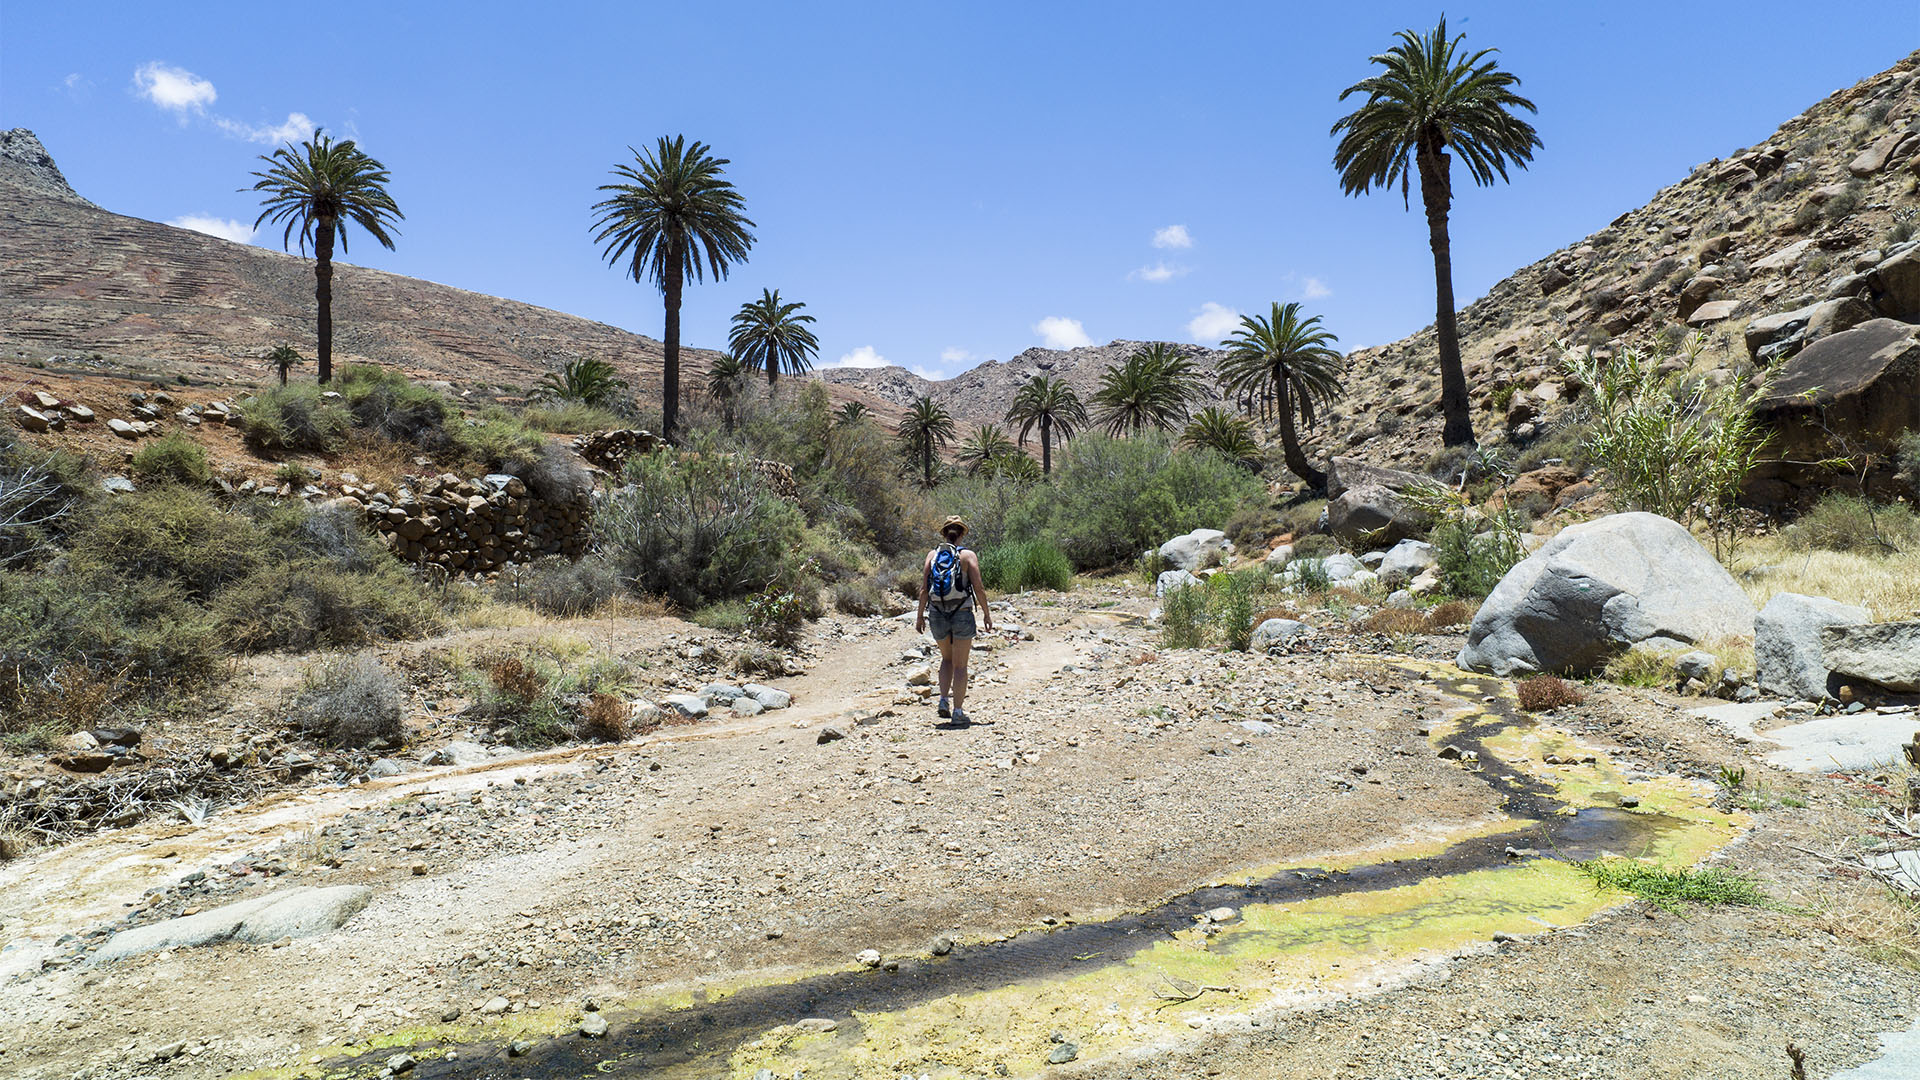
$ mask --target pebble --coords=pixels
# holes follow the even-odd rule
[[[488,1015],[497,1015],[505,1013],[511,1004],[505,997],[495,996],[487,1001],[483,1006],[481,1011]]]
[[[578,1029],[581,1036],[590,1039],[596,1039],[604,1037],[607,1033],[609,1025],[603,1014],[596,1012],[587,1014],[580,1023]]]
[[[393,1074],[401,1074],[412,1070],[417,1064],[416,1059],[409,1054],[401,1053],[388,1058],[386,1062],[386,1069]]]
[[[1079,1055],[1079,1049],[1077,1045],[1071,1042],[1062,1042],[1054,1047],[1047,1058],[1049,1064],[1064,1064],[1076,1060]]]
[[[816,743],[822,745],[845,739],[847,734],[841,729],[834,726],[829,726],[821,729],[816,738]]]
[[[860,952],[856,958],[858,963],[868,968],[878,968],[882,959],[880,952],[874,949],[867,949]]]

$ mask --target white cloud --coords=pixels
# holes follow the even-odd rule
[[[825,366],[836,367],[871,368],[886,366],[888,362],[874,347],[868,345],[858,347],[842,355],[836,362]]]
[[[204,215],[189,214],[170,220],[167,224],[238,243],[250,243],[255,235],[255,229],[241,221]]]
[[[213,117],[214,123],[224,132],[235,137],[262,144],[275,145],[304,140],[312,136],[317,126],[305,113],[291,112],[282,124],[271,126],[255,126],[224,117]]]
[[[1181,223],[1156,230],[1153,236],[1152,243],[1154,247],[1165,249],[1184,249],[1193,247],[1194,242],[1187,227]]]
[[[1043,346],[1052,349],[1068,349],[1091,346],[1093,342],[1079,320],[1058,316],[1048,316],[1032,327],[1033,332],[1040,335]]]
[[[1127,279],[1143,281],[1150,283],[1164,283],[1178,277],[1183,276],[1189,272],[1189,268],[1178,264],[1168,264],[1164,262],[1157,262],[1150,266],[1143,266],[1129,273]]]
[[[1309,300],[1323,299],[1332,296],[1332,290],[1316,277],[1307,277],[1304,282],[1303,289],[1303,298]]]
[[[135,70],[134,83],[139,94],[161,108],[180,114],[183,121],[188,113],[201,114],[218,98],[213,84],[183,69],[166,65],[157,61],[151,61]]]
[[[951,377],[946,373],[918,365],[913,365],[909,369],[913,374],[929,381],[943,381]]]
[[[949,347],[942,350],[940,358],[943,364],[952,365],[968,364],[974,360],[974,355],[968,350],[958,347]]]
[[[1196,342],[1204,344],[1216,344],[1236,331],[1240,324],[1241,313],[1231,308],[1210,301],[1203,304],[1199,312],[1187,325],[1188,332]]]

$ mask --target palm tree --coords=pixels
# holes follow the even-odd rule
[[[1436,283],[1436,331],[1442,380],[1443,443],[1448,446],[1474,444],[1469,402],[1460,356],[1453,297],[1448,220],[1451,197],[1449,146],[1457,152],[1477,185],[1491,185],[1495,176],[1506,181],[1508,162],[1525,169],[1540,141],[1533,127],[1513,111],[1538,112],[1534,104],[1512,90],[1520,81],[1486,57],[1498,50],[1486,49],[1462,59],[1458,50],[1464,34],[1448,39],[1444,16],[1429,35],[1400,30],[1398,46],[1369,60],[1385,70],[1344,90],[1339,99],[1364,93],[1366,103],[1334,124],[1330,134],[1342,134],[1333,156],[1344,193],[1356,196],[1398,183],[1406,203],[1411,172],[1418,170],[1434,262]]]
[[[393,247],[394,222],[405,218],[385,188],[391,178],[384,165],[360,151],[354,140],[335,141],[316,128],[312,138],[259,157],[269,168],[252,174],[258,179],[252,190],[266,193],[255,229],[268,222],[285,223],[283,247],[290,246],[297,226],[302,256],[311,244],[315,259],[318,381],[324,384],[332,379],[332,257],[336,237],[343,255],[348,251],[347,223],[357,224],[390,251]]]
[[[897,427],[897,436],[910,458],[922,465],[924,487],[933,488],[933,463],[936,449],[943,448],[955,435],[955,425],[952,416],[943,405],[932,400],[930,396],[922,396],[913,402]]]
[[[1119,368],[1111,368],[1102,374],[1100,387],[1091,399],[1100,410],[1094,421],[1113,435],[1138,433],[1148,427],[1165,430],[1186,419],[1191,402],[1201,395],[1193,362],[1180,355],[1165,343],[1152,343],[1129,357]]]
[[[282,343],[268,353],[266,359],[276,365],[281,386],[287,386],[290,369],[304,360],[289,343]]]
[[[963,466],[969,475],[977,475],[983,472],[990,476],[997,472],[1002,460],[1020,455],[1021,451],[999,426],[991,424],[981,424],[977,431],[963,442],[955,458]]]
[[[724,423],[730,431],[735,423],[735,405],[744,389],[748,371],[747,367],[733,352],[723,353],[708,369],[705,391],[707,398],[722,408]]]
[[[1190,420],[1181,437],[1182,442],[1197,449],[1211,450],[1230,460],[1250,469],[1256,469],[1261,449],[1253,435],[1251,421],[1209,405]]]
[[[849,401],[842,404],[834,415],[833,426],[840,429],[853,428],[870,419],[872,412],[864,403],[857,401]]]
[[[583,357],[566,362],[560,372],[549,372],[542,377],[534,391],[535,397],[566,401],[575,401],[592,406],[600,406],[613,399],[618,392],[627,388],[628,384],[617,376],[617,370],[610,362],[594,357]]]
[[[1019,445],[1023,448],[1031,430],[1038,424],[1042,446],[1042,473],[1050,476],[1052,436],[1056,430],[1063,441],[1090,424],[1087,414],[1074,389],[1063,379],[1038,373],[1021,387],[1007,411],[1005,421],[1008,425],[1019,424],[1017,435]]]
[[[653,150],[642,152],[629,147],[635,162],[614,167],[620,182],[601,185],[598,190],[613,193],[594,205],[596,237],[609,264],[624,267],[633,281],[650,280],[661,288],[665,304],[662,436],[671,441],[677,429],[679,394],[680,322],[683,287],[689,274],[698,283],[709,272],[716,281],[726,278],[733,262],[744,261],[753,242],[752,221],[744,217],[742,196],[723,176],[728,160],[711,157],[709,146],[677,136],[659,138]]]
[[[1338,338],[1320,326],[1319,316],[1302,319],[1300,303],[1271,305],[1271,318],[1243,315],[1239,331],[1221,343],[1229,354],[1221,363],[1222,384],[1229,396],[1239,398],[1245,410],[1267,416],[1277,415],[1285,461],[1288,468],[1317,491],[1326,487],[1326,475],[1308,462],[1300,446],[1294,424],[1296,414],[1311,429],[1318,408],[1341,394],[1342,355],[1331,346]]]
[[[805,326],[815,321],[811,315],[798,314],[804,303],[783,303],[777,290],[763,290],[762,298],[744,304],[731,320],[730,347],[747,365],[760,367],[766,370],[769,388],[773,388],[782,369],[797,375],[812,369],[811,357],[818,353],[817,337]]]

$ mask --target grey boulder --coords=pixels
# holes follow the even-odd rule
[[[1173,590],[1201,585],[1200,579],[1182,568],[1162,572],[1156,580],[1154,591],[1155,597],[1160,597]]]
[[[93,957],[93,963],[106,963],[149,952],[232,942],[264,944],[290,938],[314,936],[337,929],[369,904],[373,891],[366,886],[294,887],[208,911],[115,933]]]
[[[1407,583],[1427,569],[1437,565],[1431,544],[1417,540],[1404,540],[1388,551],[1377,570],[1382,582],[1390,586]]]
[[[1268,653],[1287,645],[1310,629],[1306,623],[1288,619],[1275,618],[1264,621],[1254,629],[1250,643],[1250,651],[1256,653]]]
[[[742,687],[745,695],[757,701],[764,709],[775,710],[787,708],[792,702],[791,694],[786,691],[762,684],[750,683]]]
[[[1828,697],[1828,668],[1822,652],[1821,631],[1829,626],[1869,623],[1869,611],[1827,598],[1782,592],[1771,598],[1754,619],[1754,652],[1760,691],[1794,700],[1820,701]]]
[[[1322,560],[1321,566],[1329,582],[1337,583],[1349,580],[1364,569],[1361,560],[1349,553],[1337,553]]]
[[[1235,550],[1223,531],[1211,529],[1197,529],[1189,533],[1169,540],[1159,547],[1159,555],[1174,569],[1188,571],[1198,569],[1208,564],[1209,559],[1217,563],[1222,562]]]
[[[1615,514],[1567,528],[1507,573],[1478,610],[1456,663],[1463,669],[1504,675],[1538,672],[1579,673],[1591,671],[1641,641],[1663,648],[1752,633],[1755,614],[1751,601],[1727,571],[1679,524],[1649,512]]]
[[[1864,681],[1898,693],[1920,693],[1920,621],[1824,627],[1820,632],[1825,661],[1836,678]]]
[[[1381,547],[1424,534],[1431,523],[1429,517],[1416,509],[1404,498],[1404,492],[1427,479],[1416,474],[1373,466],[1350,458],[1336,457],[1330,462],[1328,486],[1327,528],[1338,538],[1351,545],[1366,544]]]

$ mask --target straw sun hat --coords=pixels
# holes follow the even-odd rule
[[[942,523],[937,531],[943,535],[952,527],[957,525],[960,529],[963,536],[967,529],[967,523],[960,517],[955,515],[949,517]]]

